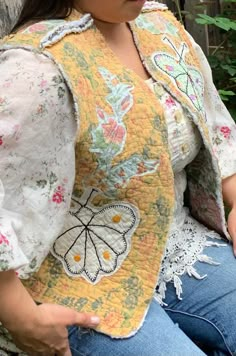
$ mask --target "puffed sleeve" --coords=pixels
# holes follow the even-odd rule
[[[37,270],[48,253],[53,242],[62,228],[65,216],[69,208],[75,173],[74,152],[74,145],[77,127],[74,117],[73,106],[70,93],[62,77],[52,61],[41,54],[34,53],[21,49],[11,49],[6,51],[0,51],[0,271],[16,270],[22,278],[27,278],[29,274]]]
[[[202,50],[190,36],[194,48],[201,65],[201,70],[204,77],[205,87],[205,94],[204,98],[206,114],[206,118],[208,125],[212,141],[214,151],[218,161],[222,177],[225,178],[236,173],[236,125],[229,112],[222,101],[217,91],[213,82],[212,73],[210,66]]]

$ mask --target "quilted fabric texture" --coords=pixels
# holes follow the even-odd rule
[[[8,39],[7,46],[20,46],[41,52],[53,59],[60,68],[73,96],[76,115],[81,119],[76,148],[76,176],[71,209],[63,231],[52,247],[52,254],[48,256],[38,272],[24,283],[36,301],[43,302],[53,302],[69,306],[79,311],[96,312],[101,318],[100,331],[114,337],[126,337],[135,333],[141,325],[154,292],[160,265],[169,229],[174,206],[173,175],[168,149],[166,126],[161,105],[143,80],[122,65],[93,24],[90,17],[81,18],[76,12],[64,23],[43,22],[40,29],[36,26],[29,28],[22,33]],[[199,218],[220,231],[225,231],[219,171],[213,157],[204,116],[203,97],[204,85],[198,63],[188,38],[183,29],[170,12],[146,7],[144,13],[134,22],[130,24],[140,54],[149,73],[180,101],[193,118],[203,137],[205,146],[189,168],[190,198],[193,210]],[[211,204],[202,208],[198,198],[200,188],[206,204]],[[219,217],[217,225],[210,213],[213,206]],[[199,164],[205,168],[199,170]]]

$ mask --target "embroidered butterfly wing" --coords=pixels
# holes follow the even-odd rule
[[[91,283],[96,284],[102,277],[110,275],[117,271],[128,254],[131,246],[131,238],[138,224],[137,213],[136,208],[125,203],[120,203],[107,205],[100,209],[93,207],[87,203],[83,205],[79,202],[74,200],[75,208],[71,211],[70,216],[67,222],[66,231],[58,237],[53,246],[52,254],[62,262],[66,272],[71,276],[81,276]]]
[[[190,100],[194,106],[197,110],[202,111],[203,107],[203,89],[204,91],[203,83],[203,79],[201,73],[195,68],[191,66],[186,64],[183,59],[184,53],[184,46],[182,51],[178,52],[178,59],[172,56],[165,53],[159,53],[155,54],[153,58],[155,63],[158,68],[172,78],[173,78],[179,90],[185,94]]]

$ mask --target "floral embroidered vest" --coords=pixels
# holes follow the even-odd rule
[[[76,176],[70,212],[61,235],[55,241],[51,251],[41,267],[25,284],[36,301],[64,304],[79,311],[96,313],[102,318],[98,330],[114,337],[127,337],[133,335],[142,324],[154,293],[166,240],[173,215],[174,199],[173,175],[168,148],[167,131],[162,107],[143,79],[123,65],[109,47],[101,34],[96,28],[90,15],[82,16],[75,12],[67,21],[47,21],[31,26],[22,32],[7,38],[6,47],[23,47],[43,54],[53,60],[60,70],[68,85],[74,100],[74,106],[79,128],[76,146]],[[193,216],[218,231],[226,234],[221,188],[221,179],[217,163],[214,158],[205,119],[203,101],[204,85],[198,62],[187,34],[171,13],[162,5],[151,1],[145,6],[141,15],[130,24],[136,45],[147,72],[178,100],[198,127],[203,139],[204,145],[196,158],[188,168],[189,203]]]

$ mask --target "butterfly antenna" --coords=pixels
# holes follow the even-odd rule
[[[74,198],[71,198],[71,200],[79,205],[80,205],[81,208],[82,206],[82,205],[79,201]]]
[[[169,39],[168,37],[164,37],[163,39],[164,41],[169,43],[170,47],[179,55],[177,56],[180,56],[176,48],[173,44]]]
[[[180,57],[180,61],[184,60],[183,59],[185,50],[187,47],[185,43],[183,43],[182,48],[182,49]]]
[[[86,204],[83,204],[84,207],[87,206],[88,203],[91,199],[93,195],[99,193],[99,190],[98,190],[94,188],[92,188],[90,193],[85,203]]]
[[[183,60],[185,48],[186,48],[186,44],[184,43],[183,42],[181,54],[179,52],[172,42],[170,41],[168,37],[164,37],[163,40],[169,43],[170,46],[175,52],[178,56],[180,60],[180,62]]]

